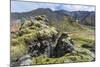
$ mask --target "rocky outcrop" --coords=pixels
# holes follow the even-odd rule
[[[34,20],[34,21],[38,21],[38,23],[39,25],[40,23],[40,27],[42,27],[49,28],[47,30],[43,29],[40,30],[38,34],[39,34],[36,38],[38,39],[33,40],[35,39],[27,40],[25,42],[29,47],[28,53],[32,56],[38,56],[42,54],[45,54],[49,56],[47,57],[59,57],[64,55],[65,53],[70,52],[73,50],[73,45],[72,41],[66,32],[61,33],[59,32],[55,29],[51,28],[51,29],[50,31],[50,27],[46,25],[46,23],[47,19],[43,19],[47,17],[44,16],[36,16]],[[30,23],[27,24],[31,24],[29,26],[33,24],[37,24],[37,23],[32,23],[34,22]],[[20,27],[22,27],[25,25],[23,24],[24,25]],[[25,27],[27,26],[26,24]]]
[[[27,54],[28,54],[32,57],[36,57],[41,55],[44,54],[51,58],[54,57],[60,57],[64,55],[69,52],[72,52],[74,48],[74,45],[72,40],[68,35],[66,32],[62,32],[62,33],[57,31],[57,29],[53,27],[49,27],[47,24],[48,18],[47,20],[46,16],[36,16],[35,18],[28,20],[27,20],[23,23],[20,24],[20,26],[19,30],[15,32],[11,32],[12,39],[11,41],[13,44],[11,45],[14,45],[13,41],[14,43],[14,40],[17,40],[17,42],[20,40],[19,44],[16,45],[22,44],[27,46]],[[20,58],[19,56],[17,59]],[[11,51],[13,51],[12,49]]]

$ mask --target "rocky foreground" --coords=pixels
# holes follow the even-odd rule
[[[77,62],[90,61],[94,61],[95,59],[94,52],[95,54],[94,49],[95,51],[94,47],[89,46],[85,45],[83,45],[84,48],[80,48],[73,46],[75,45],[73,41],[69,36],[67,32],[61,32],[54,27],[48,25],[48,21],[49,21],[46,17],[46,16],[42,15],[44,16],[37,16],[30,19],[26,19],[25,21],[21,23],[18,29],[19,30],[13,31],[11,31],[11,66],[13,67],[23,65],[44,64],[61,63]],[[88,49],[87,49],[86,48],[90,48]],[[92,50],[88,50],[90,49],[91,49]]]

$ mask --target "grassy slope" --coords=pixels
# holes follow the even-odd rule
[[[57,23],[52,23],[52,26],[56,27],[58,29],[63,32],[66,31],[70,34],[69,35],[74,41],[76,45],[77,46],[81,46],[82,44],[89,43],[93,43],[95,40],[95,32],[93,28],[89,26],[81,25],[76,22],[69,22],[66,18],[63,22],[56,24]]]

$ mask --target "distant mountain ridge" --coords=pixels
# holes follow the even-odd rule
[[[44,15],[45,14],[51,23],[52,21],[55,22],[59,22],[63,21],[65,17],[69,17],[75,19],[73,20],[78,20],[79,23],[82,24],[93,26],[95,26],[95,12],[94,11],[88,12],[90,11],[68,11],[62,10],[52,11],[51,9],[47,8],[46,9],[42,8],[38,8],[38,9],[27,12],[19,13],[11,13],[11,20],[16,20],[24,18],[23,17],[27,18],[28,17],[33,17],[39,15]]]

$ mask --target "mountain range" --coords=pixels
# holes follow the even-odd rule
[[[33,17],[39,15],[46,15],[49,20],[49,22],[57,22],[58,23],[63,21],[65,17],[68,18],[69,18],[75,22],[77,22],[81,24],[92,26],[95,26],[95,11],[90,11],[92,12],[88,11],[73,11],[59,10],[54,11],[48,8],[43,9],[45,8],[38,8],[38,9],[27,12],[17,13],[18,12],[15,13],[11,12],[11,21],[20,20],[23,18]]]

